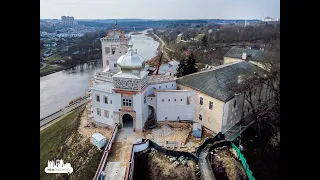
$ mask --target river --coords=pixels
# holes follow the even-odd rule
[[[82,64],[70,69],[51,74],[46,76],[40,77],[40,119],[49,115],[68,105],[69,101],[77,97],[85,95],[85,90],[89,88],[89,80],[93,78],[94,73],[102,70],[102,62],[101,61],[97,62],[93,62]],[[138,53],[146,60],[150,59],[156,55],[159,43],[151,38],[143,35],[148,30],[142,31],[143,34],[132,35],[133,49],[137,49]]]

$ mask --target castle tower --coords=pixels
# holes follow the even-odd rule
[[[127,52],[128,47],[127,45],[130,38],[130,37],[125,36],[124,31],[120,29],[118,25],[116,24],[113,29],[108,31],[108,33],[106,37],[100,39],[102,48],[102,52],[103,70],[105,73],[106,71],[113,72],[118,72],[117,64],[117,60],[119,57]]]

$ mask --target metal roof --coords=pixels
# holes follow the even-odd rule
[[[261,61],[265,55],[266,54],[265,51],[260,50],[248,49],[240,48],[236,47],[232,47],[224,56],[225,57],[229,57],[233,58],[242,59],[242,54],[245,53],[247,54],[247,60],[254,61]]]
[[[237,62],[219,66],[212,69],[196,73],[181,77],[177,82],[179,84],[188,86],[221,101],[226,102],[234,96],[236,90],[239,85],[238,78],[242,75],[247,75],[251,76],[256,75],[263,77],[264,73],[263,69],[249,62],[244,61],[242,62]]]

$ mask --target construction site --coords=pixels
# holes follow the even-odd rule
[[[218,148],[210,152],[210,162],[213,173],[216,179],[221,180],[246,180],[247,176],[245,171],[241,163],[238,159],[237,155],[234,149],[230,149],[226,147],[221,147],[223,148]]]
[[[194,149],[204,142],[206,137],[213,137],[213,135],[208,133],[207,131],[203,131],[202,138],[196,138],[192,136],[192,124],[190,123],[176,122],[158,122],[156,126],[153,129],[149,129],[144,131],[145,139],[149,139],[155,142],[160,146],[164,147],[170,150],[183,151],[193,153],[195,153],[196,149]]]
[[[133,180],[156,180],[160,179],[167,180],[171,179],[182,180],[195,180],[199,179],[199,169],[195,162],[186,158],[182,156],[178,158],[171,156],[164,155],[153,148],[148,148],[141,152],[138,152],[135,156],[135,166],[140,168],[135,168]],[[198,177],[196,176],[198,171]]]

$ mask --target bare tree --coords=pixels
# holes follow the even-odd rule
[[[254,75],[248,74],[243,74],[238,77],[242,80],[237,87],[233,89],[237,94],[242,93],[244,97],[244,104],[246,101],[249,105],[251,112],[251,117],[256,121],[257,127],[258,135],[261,136],[261,126],[269,125],[276,129],[275,124],[279,123],[280,115],[279,117],[280,111],[280,60],[279,51],[277,52],[273,52],[266,56],[261,64],[265,70],[263,74],[259,74],[255,73]],[[258,92],[258,100],[255,95]]]

